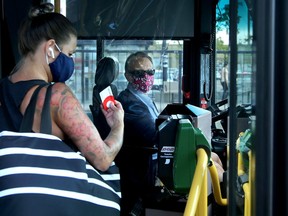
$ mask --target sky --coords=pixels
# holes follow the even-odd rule
[[[229,34],[227,30],[225,29],[221,31],[217,31],[216,34],[216,38],[221,38],[225,45],[228,45],[229,41]],[[218,8],[217,6],[216,10],[220,9],[222,12],[224,5],[229,4],[229,0],[219,0],[218,4]],[[215,13],[218,14],[218,11]]]
[[[216,33],[216,37],[219,38],[221,38],[225,45],[228,45],[229,43],[229,35],[226,30],[221,30],[223,31],[219,31]]]
[[[239,3],[238,8],[238,16],[240,17],[240,21],[238,25],[238,30],[239,34],[237,36],[238,42],[245,42],[245,41],[248,37],[248,21],[247,17],[248,13],[247,6],[245,2],[245,0],[238,0]],[[217,32],[216,35],[217,38],[221,38],[226,46],[229,42],[229,34],[227,30],[225,28],[224,30]],[[222,9],[223,9],[224,5],[229,4],[229,0],[219,0],[219,8]],[[252,27],[250,27],[250,31],[252,34]],[[252,26],[252,25],[253,24],[249,25]]]

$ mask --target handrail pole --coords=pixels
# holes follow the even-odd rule
[[[197,163],[193,178],[191,187],[189,193],[184,213],[184,216],[194,216],[196,212],[201,191],[201,190],[203,183],[207,184],[207,181],[205,182],[204,183],[205,173],[207,174],[207,171],[208,157],[205,150],[201,148],[197,150]],[[208,208],[207,204],[205,207]],[[207,200],[207,195],[206,198]]]
[[[204,175],[202,183],[201,191],[200,195],[196,212],[196,215],[203,216],[207,216],[208,214],[208,198],[207,200],[208,194],[207,189],[208,185],[207,174],[208,170],[206,168],[206,172],[204,172]]]
[[[227,206],[228,200],[227,202],[227,198],[222,198],[221,190],[220,185],[218,174],[216,167],[212,160],[212,164],[209,167],[210,174],[212,182],[213,192],[215,200],[217,204],[223,206]]]

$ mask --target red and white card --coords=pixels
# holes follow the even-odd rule
[[[110,108],[111,103],[114,103],[115,105],[115,100],[110,86],[107,87],[103,90],[100,92],[100,97],[102,101],[103,106],[105,110],[109,110],[107,109]]]

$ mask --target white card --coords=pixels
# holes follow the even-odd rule
[[[115,103],[115,100],[110,86],[107,87],[103,90],[100,92],[100,98],[101,98],[104,109],[107,110],[109,108],[110,108],[111,103]]]

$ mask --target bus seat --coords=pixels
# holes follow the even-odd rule
[[[113,83],[114,80],[118,77],[119,71],[119,63],[117,59],[113,57],[103,57],[98,63],[97,65],[95,77],[95,85],[93,89],[93,102],[91,106],[90,104],[90,109],[93,117],[93,121],[100,134],[103,139],[108,135],[110,131],[110,127],[109,127],[103,114],[100,108],[101,103],[100,92],[106,88],[106,87],[110,86],[114,97],[116,98],[118,94],[118,92],[117,88]]]

